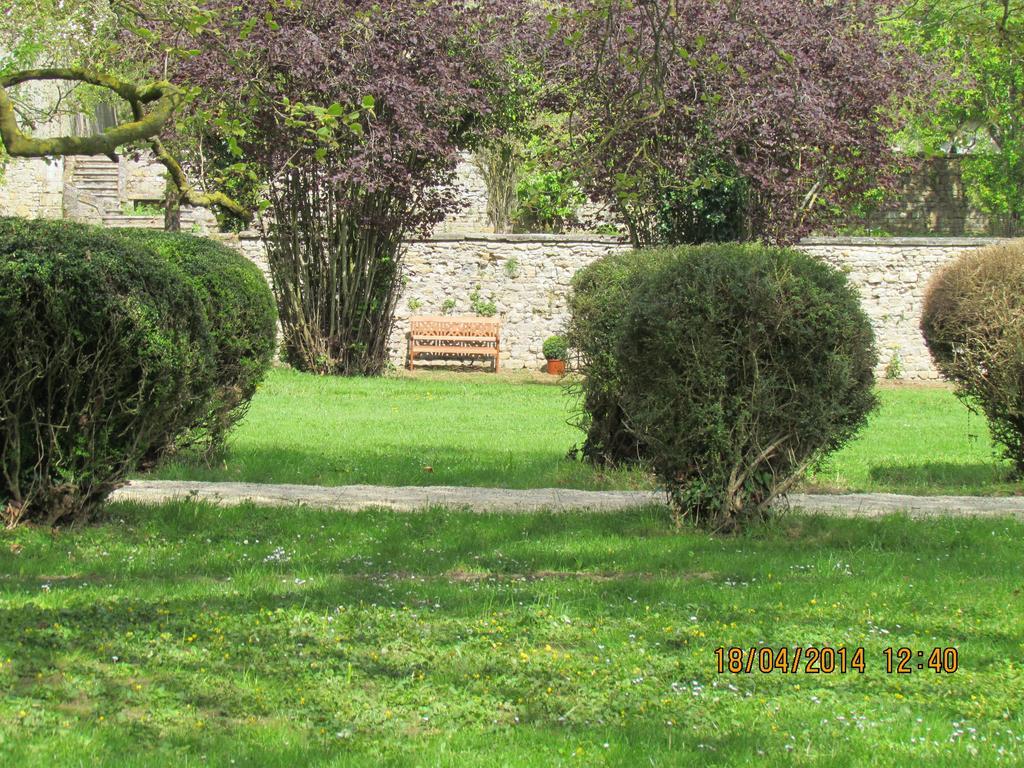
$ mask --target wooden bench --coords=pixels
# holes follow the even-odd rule
[[[500,351],[500,319],[472,316],[423,316],[411,318],[408,336],[408,369],[413,369],[417,355],[428,355],[445,359],[460,359],[468,357],[493,357],[494,372],[498,372]]]

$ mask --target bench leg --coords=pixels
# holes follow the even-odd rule
[[[410,342],[408,346],[408,360],[407,367],[409,371],[413,370],[414,362],[414,352],[412,343]]]
[[[500,355],[500,348],[496,347],[496,353],[494,357],[494,372],[497,374],[500,370],[500,365],[499,361]]]

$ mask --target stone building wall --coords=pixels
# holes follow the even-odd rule
[[[897,187],[878,208],[867,215],[862,222],[851,217],[847,224],[865,227],[869,231],[881,232],[889,236],[912,236],[923,235],[953,237],[986,235],[999,236],[1007,234],[1008,227],[1005,218],[986,214],[972,204],[966,193],[960,157],[920,158],[912,169],[902,176]]]
[[[164,201],[167,170],[160,164],[150,159],[147,153],[143,153],[142,159],[125,158],[120,165],[122,197],[127,202],[143,201],[151,203]]]
[[[58,158],[47,163],[44,159],[29,158],[7,158],[0,175],[0,216],[16,216],[24,218],[61,218],[63,214],[64,182],[64,161]]]
[[[461,209],[447,218],[435,228],[435,235],[451,234],[464,234],[494,231],[487,214],[488,196],[486,184],[482,175],[473,161],[471,153],[465,152],[456,170],[456,179],[454,185],[462,205]]]
[[[4,155],[0,162],[0,216],[16,216],[24,218],[61,218],[63,207],[64,177],[64,159],[12,158]],[[18,86],[18,94],[28,104],[42,108],[58,100],[59,90],[55,82],[33,82]],[[36,127],[31,133],[40,138],[60,135],[66,126],[61,120],[51,120]]]

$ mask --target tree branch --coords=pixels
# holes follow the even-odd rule
[[[180,192],[182,202],[195,206],[208,208],[217,207],[246,222],[252,221],[252,214],[224,193],[200,193],[189,184],[179,163],[165,148],[159,136],[185,98],[183,92],[171,83],[164,81],[138,85],[101,72],[84,68],[49,68],[19,71],[0,77],[0,137],[8,154],[14,157],[39,157],[93,155],[105,155],[117,162],[116,150],[121,146],[147,140],[158,161],[166,167]],[[28,81],[64,80],[85,83],[111,90],[130,104],[134,118],[132,122],[113,127],[100,134],[85,137],[63,136],[48,138],[34,138],[24,133],[18,125],[13,104],[5,89]],[[147,112],[143,106],[148,104],[155,105]]]

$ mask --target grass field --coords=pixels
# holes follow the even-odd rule
[[[565,456],[583,435],[568,422],[573,418],[574,401],[560,386],[518,382],[490,375],[456,374],[362,380],[314,377],[285,370],[274,370],[254,400],[249,415],[233,435],[229,453],[213,466],[183,459],[161,468],[153,476],[162,478],[340,485],[359,483],[383,485],[466,485],[516,488],[569,487],[590,489],[650,487],[651,479],[641,471],[600,471]],[[1012,494],[1021,486],[1006,480],[1006,467],[994,460],[984,419],[969,413],[948,390],[935,387],[887,387],[880,390],[882,404],[858,440],[830,459],[805,485],[810,490],[884,491],[923,494]]]
[[[845,520],[792,516],[738,538],[716,539],[693,533],[673,534],[657,509],[612,515],[478,515],[437,511],[411,515],[375,512],[353,515],[243,507],[224,511],[184,502],[155,508],[113,504],[101,525],[60,533],[24,528],[0,535],[0,766],[265,766],[816,765],[1019,765],[1024,759],[1024,597],[1020,523],[997,520]],[[714,649],[813,645],[864,647],[866,672],[718,674]],[[941,674],[912,665],[911,674],[886,673],[884,648],[929,652],[936,647],[958,649],[959,671]]]

